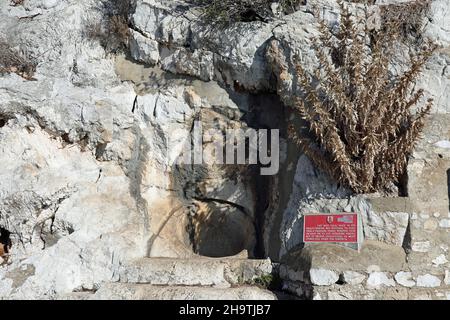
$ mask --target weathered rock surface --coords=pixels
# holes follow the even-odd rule
[[[146,258],[130,262],[119,270],[119,277],[121,282],[132,283],[144,283],[156,285],[222,286],[223,287],[251,282],[256,278],[272,274],[272,265],[270,260],[225,259],[192,258],[188,259],[150,258]]]
[[[335,272],[331,270],[310,268],[309,272],[310,280],[313,285],[317,285],[322,286],[331,285],[337,282],[339,278],[339,275]]]
[[[0,79],[0,231],[13,244],[7,256],[0,258],[0,298],[173,299],[225,298],[230,299],[273,299],[272,293],[253,287],[223,288],[270,273],[270,261],[197,260],[198,254],[217,257],[232,256],[246,250],[250,256],[267,256],[283,262],[280,269],[288,291],[310,298],[335,299],[387,298],[396,299],[448,298],[449,238],[449,116],[450,50],[449,2],[445,0],[434,0],[423,33],[441,46],[429,63],[418,85],[435,99],[435,107],[422,139],[409,162],[405,198],[385,198],[380,195],[354,196],[324,175],[287,139],[284,128],[290,116],[287,107],[298,89],[292,76],[294,55],[299,55],[311,71],[318,64],[310,45],[312,37],[317,35],[315,8],[320,8],[329,24],[337,23],[339,17],[336,1],[310,0],[295,13],[267,23],[256,22],[237,24],[217,34],[197,21],[195,9],[189,7],[180,13],[184,1],[138,0],[131,16],[130,57],[146,66],[106,53],[97,40],[86,38],[86,27],[103,17],[94,0],[45,1],[25,0],[23,6],[10,6],[8,1],[0,2],[0,38],[37,63],[35,81],[27,81],[15,74],[1,74]],[[181,166],[175,163],[183,147],[192,142],[194,120],[200,120],[204,128],[279,128],[282,132],[281,171],[271,179],[259,180],[247,165],[224,169],[211,166]],[[359,212],[366,243],[360,253],[340,246],[302,246],[302,216],[311,212]],[[289,74],[276,80],[266,52],[267,46],[273,39],[285,53]],[[399,45],[399,58],[408,59],[409,51]]]
[[[381,286],[388,286],[392,287],[395,286],[395,281],[387,276],[386,273],[380,272],[373,272],[371,273],[370,273],[368,278],[367,281],[367,286],[370,288],[377,288]]]
[[[422,287],[438,287],[441,285],[441,281],[438,277],[428,274],[424,274],[426,275],[421,275],[417,277],[417,286]]]
[[[303,271],[303,270],[320,269],[333,270],[339,274],[345,271],[362,271],[366,272],[373,266],[377,266],[379,270],[394,272],[398,270],[402,270],[406,265],[405,260],[405,253],[401,247],[385,244],[381,242],[370,241],[366,241],[359,252],[355,250],[338,245],[330,244],[308,244],[302,249],[294,250],[283,258],[281,263],[294,270]]]
[[[202,113],[205,127],[220,119],[219,129],[231,120],[238,126],[246,126],[237,121],[241,111],[223,88],[191,79],[189,86],[181,77],[179,82],[158,83],[154,89],[138,89],[137,85],[150,83],[150,76],[136,80],[129,72],[134,84],[122,81],[115,73],[124,61],[108,57],[98,43],[85,37],[86,26],[100,17],[95,1],[70,1],[53,5],[37,1],[26,1],[24,6],[12,7],[5,1],[0,6],[2,40],[17,46],[38,63],[35,82],[29,82],[14,74],[0,77],[0,129],[3,166],[0,170],[0,226],[8,232],[12,244],[7,263],[0,268],[0,296],[11,298],[52,298],[57,295],[79,290],[96,290],[102,282],[117,281],[124,262],[141,257],[192,257],[195,249],[211,254],[214,240],[223,247],[215,252],[218,256],[233,255],[245,249],[252,251],[255,244],[254,226],[251,220],[255,202],[251,185],[239,176],[232,180],[205,168],[196,173],[190,168],[180,168],[174,165],[180,149],[190,138],[192,121]],[[223,234],[221,239],[215,239],[206,233],[206,226],[200,222],[195,225],[198,244],[192,244],[188,230],[194,225],[188,213],[205,205],[203,219],[222,219],[226,213],[229,223],[214,230],[215,235]],[[181,196],[187,190],[198,198],[195,203],[187,202]],[[37,18],[24,19],[22,23],[16,23],[18,18],[38,14]],[[202,187],[196,192],[189,186],[196,183]],[[141,56],[151,52],[152,47],[142,49]],[[228,203],[224,210],[216,209],[224,203]],[[229,226],[243,226],[241,230]],[[159,81],[165,81],[162,72]]]
[[[344,271],[342,274],[342,280],[345,284],[346,283],[353,285],[361,284],[365,279],[366,278],[364,274],[358,272],[352,271]]]
[[[191,288],[183,286],[171,286],[165,287],[149,285],[123,284],[108,284],[101,288],[90,298],[98,300],[187,300],[276,300],[276,296],[269,291],[253,287],[226,288],[196,287]]]
[[[446,299],[445,293],[448,288],[445,283],[443,285],[441,275],[423,274],[407,271],[410,265],[405,261],[406,256],[402,249],[396,246],[367,241],[359,254],[351,249],[335,245],[310,245],[286,255],[280,266],[280,276],[283,281],[283,288],[287,291],[306,299],[328,299],[332,300],[353,299],[414,299],[418,298],[425,299]],[[432,288],[429,292],[422,288]]]

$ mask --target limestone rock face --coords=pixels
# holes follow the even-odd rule
[[[288,291],[297,295],[326,299],[436,297],[436,292],[426,291],[448,285],[449,247],[449,141],[450,27],[447,15],[450,5],[446,0],[433,0],[422,35],[440,44],[438,51],[428,64],[418,84],[435,100],[435,108],[422,138],[410,160],[404,190],[407,197],[372,195],[355,196],[317,169],[287,137],[286,125],[291,119],[292,98],[299,89],[293,76],[293,57],[298,55],[311,73],[317,66],[317,60],[311,47],[312,38],[318,35],[315,13],[318,7],[330,26],[340,21],[336,0],[309,0],[294,13],[267,22],[238,23],[218,33],[199,22],[197,9],[184,1],[138,0],[130,15],[129,51],[124,55],[107,53],[98,41],[87,36],[89,27],[104,16],[95,0],[25,0],[23,5],[11,6],[8,0],[0,2],[0,40],[37,64],[33,81],[28,81],[14,73],[0,73],[0,237],[2,248],[0,259],[0,299],[41,298],[153,298],[157,299],[182,298],[274,299],[273,293],[249,285],[273,272],[269,261],[249,263],[213,261],[204,262],[199,256],[253,258],[269,257],[283,264],[279,267]],[[198,123],[206,130],[280,128],[280,171],[272,177],[261,177],[254,166],[243,165],[222,166],[179,162],[186,147],[194,144]],[[312,212],[356,212],[360,215],[366,248],[361,253],[339,246],[305,246],[302,242],[302,221],[304,215]],[[281,77],[270,63],[266,47],[273,42],[285,53],[288,72]],[[410,57],[407,48],[398,46],[399,61]],[[204,135],[205,144],[211,146],[214,140]],[[165,273],[166,266],[174,266],[174,273]],[[160,284],[169,286],[160,292]],[[320,288],[310,293],[311,286]]]
[[[181,15],[177,13],[180,6],[185,5],[184,1],[155,1],[139,0],[136,4],[136,10],[132,17],[133,28],[140,31],[133,34],[133,41],[138,53],[153,47],[147,54],[137,54],[136,57],[143,62],[149,61],[149,56],[157,56],[159,51],[159,60],[154,62],[160,62],[163,69],[176,73],[190,75],[206,81],[215,80],[230,85],[241,84],[247,88],[255,90],[269,88],[270,74],[265,63],[264,50],[265,43],[272,37],[273,24],[254,24],[238,25],[219,32],[203,28],[198,18],[199,13],[193,9]]]
[[[129,111],[134,95],[132,86],[120,83],[114,75],[112,61],[102,60],[103,50],[99,46],[84,44],[81,40],[82,20],[95,16],[90,2],[26,1],[25,7],[10,7],[7,1],[0,5],[1,37],[13,45],[17,45],[38,62],[36,81],[29,82],[14,74],[0,77],[1,157],[2,161],[0,191],[0,224],[3,236],[7,235],[12,245],[0,271],[0,297],[5,298],[52,298],[55,293],[77,290],[93,290],[103,281],[113,281],[116,277],[115,272],[123,259],[140,256],[145,253],[146,217],[138,210],[132,182],[125,171],[126,165],[118,162],[102,161],[104,146],[121,139],[124,143],[127,138],[126,130],[131,129],[133,118]],[[24,23],[14,22],[20,17],[39,13],[40,20],[29,19]],[[121,128],[125,130],[119,139],[113,138]],[[111,156],[121,158],[120,154],[112,152]],[[132,140],[126,144],[133,149]],[[113,124],[113,118],[122,120]]]
[[[207,83],[194,78],[172,78],[158,68],[149,70],[125,59],[107,55],[99,43],[85,37],[86,26],[100,18],[95,1],[25,1],[24,6],[11,7],[7,1],[0,4],[0,38],[38,63],[34,81],[27,81],[15,74],[3,74],[0,78],[0,145],[3,166],[0,170],[0,222],[2,242],[10,248],[2,258],[0,270],[0,298],[53,298],[74,291],[96,291],[104,282],[117,282],[126,262],[141,257],[190,258],[197,254],[222,257],[247,252],[243,257],[253,256],[256,243],[254,182],[246,178],[247,166],[238,166],[227,172],[216,167],[184,165],[177,162],[184,147],[192,141],[194,120],[199,119],[204,128],[227,129],[229,124],[236,128],[246,128],[247,124],[239,120],[247,106],[247,96],[239,97],[243,102],[237,105],[226,91],[214,82]],[[144,36],[132,29],[133,38],[130,47],[132,57],[150,64],[161,61],[156,40],[143,47],[138,45]],[[240,63],[240,53],[233,53],[238,64],[251,64],[252,49],[248,49],[247,57]],[[244,297],[246,292],[235,295],[230,297]],[[251,280],[253,274],[250,268],[247,277]],[[150,81],[156,72],[155,82]]]

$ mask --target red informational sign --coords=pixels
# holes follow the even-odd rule
[[[306,215],[304,217],[304,223],[303,242],[330,242],[353,243],[358,243],[358,223],[357,214],[349,213],[351,214],[328,214]]]

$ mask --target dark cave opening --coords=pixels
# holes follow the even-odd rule
[[[0,227],[0,257],[1,257],[5,260],[6,260],[5,257],[7,257],[9,255],[11,247],[12,247],[12,242],[10,238],[11,232],[6,229],[2,227]]]

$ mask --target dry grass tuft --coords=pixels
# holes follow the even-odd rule
[[[297,57],[295,64],[295,74],[302,92],[295,100],[294,108],[308,126],[302,129],[308,134],[300,134],[290,125],[290,135],[317,166],[326,172],[337,181],[352,189],[355,193],[368,193],[386,190],[399,180],[405,171],[407,160],[422,132],[425,120],[432,106],[432,100],[423,100],[424,91],[415,89],[414,82],[420,76],[421,70],[433,53],[434,47],[430,45],[424,47],[411,61],[408,70],[398,76],[392,76],[389,67],[393,58],[392,53],[396,43],[393,34],[382,30],[377,33],[368,30],[364,17],[353,17],[345,4],[341,3],[341,18],[339,30],[333,35],[324,22],[320,23],[321,36],[315,40],[314,48],[320,64],[313,77],[308,73]],[[268,56],[280,76],[288,71],[283,54],[275,40],[269,47]],[[418,106],[417,112],[411,111]]]
[[[9,44],[3,41],[0,41],[0,74],[11,73],[15,73],[27,80],[34,80],[33,76],[36,70],[36,64],[26,57],[12,48],[11,48]]]
[[[277,2],[279,6],[279,10],[287,14],[297,11],[299,5],[305,4],[306,0],[280,0],[276,1],[268,0],[190,0],[190,2],[198,6],[201,10],[200,20],[209,25],[225,27],[237,22],[246,22],[259,21],[266,22],[273,18],[274,14],[271,8],[272,3]]]

